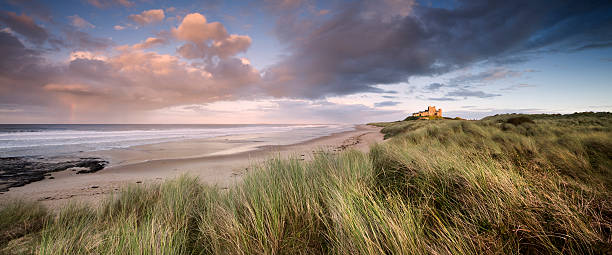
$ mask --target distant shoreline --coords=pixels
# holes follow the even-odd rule
[[[52,208],[58,208],[70,201],[80,201],[88,203],[94,203],[128,183],[143,183],[156,182],[183,174],[198,176],[201,181],[224,188],[239,180],[252,164],[256,164],[274,156],[288,157],[295,156],[308,161],[316,151],[328,151],[334,153],[350,148],[367,151],[370,145],[383,140],[383,135],[379,132],[380,128],[366,125],[357,125],[353,130],[340,132],[304,140],[291,144],[286,144],[287,137],[268,135],[263,139],[259,134],[232,135],[200,139],[192,139],[135,146],[124,148],[81,153],[75,156],[86,158],[96,157],[110,162],[107,167],[97,172],[77,175],[75,171],[67,170],[51,173],[43,180],[11,189],[0,196],[0,200],[19,198],[38,200]]]
[[[271,125],[254,125],[238,124],[234,125],[224,124],[181,125],[169,124],[143,125],[87,124],[55,125],[41,124],[20,125],[12,124],[0,124],[0,158],[33,156],[38,157],[68,157],[91,152],[116,149],[124,149],[137,146],[179,141],[197,139],[206,139],[218,137],[256,134],[285,133],[285,138],[280,141],[286,144],[300,142],[315,137],[352,129],[354,124],[325,124],[283,125],[279,124]]]

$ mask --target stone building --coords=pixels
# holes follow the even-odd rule
[[[412,117],[418,117],[421,119],[426,119],[430,117],[431,116],[442,117],[442,109],[437,109],[437,111],[435,106],[428,106],[427,110],[418,112],[417,113],[413,113]]]

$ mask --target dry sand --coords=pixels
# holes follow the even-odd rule
[[[90,153],[81,156],[95,156],[110,160],[110,166],[96,173],[77,175],[75,171],[69,170],[52,173],[52,179],[47,179],[20,187],[12,188],[4,194],[0,195],[0,200],[19,198],[38,200],[52,209],[56,209],[71,201],[84,202],[94,204],[123,186],[130,183],[145,184],[175,177],[182,174],[198,176],[201,181],[224,189],[237,182],[244,173],[248,171],[250,166],[275,156],[286,157],[294,156],[307,160],[312,158],[314,152],[323,151],[336,152],[351,148],[366,152],[372,144],[382,142],[383,138],[378,127],[358,125],[355,130],[338,133],[290,145],[271,145],[283,143],[268,138],[266,142],[257,139],[257,135],[240,135],[162,143]]]

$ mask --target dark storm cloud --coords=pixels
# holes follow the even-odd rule
[[[2,31],[0,31],[0,59],[0,89],[11,87],[22,89],[26,89],[31,85],[29,81],[38,80],[50,80],[57,71],[54,66],[45,64],[41,51],[26,48],[20,40],[10,33]]]
[[[275,66],[267,69],[264,79],[269,94],[280,96],[316,98],[333,95],[341,95],[362,92],[383,92],[374,85],[404,82],[411,76],[440,74],[481,61],[521,62],[526,55],[549,47],[567,51],[573,48],[610,41],[612,34],[609,29],[612,20],[608,14],[612,9],[612,1],[482,1],[461,1],[454,9],[435,8],[417,4],[410,12],[394,13],[395,8],[372,8],[369,0],[344,5],[331,12],[336,15],[324,19],[306,18],[293,12],[279,18],[277,31],[278,37],[287,44],[292,53]],[[406,1],[405,6],[409,5],[412,1]],[[376,3],[384,7],[385,3]],[[584,42],[577,46],[576,42]]]
[[[74,30],[65,29],[64,32],[65,38],[60,42],[65,46],[77,50],[102,50],[114,45],[113,41],[111,39],[95,37],[85,32]]]
[[[85,32],[75,30],[71,27],[64,24],[55,24],[62,27],[63,36],[53,35],[49,33],[46,29],[36,23],[33,18],[25,14],[18,15],[14,12],[0,11],[0,23],[2,23],[16,33],[21,35],[30,42],[37,45],[41,50],[43,44],[48,41],[51,46],[55,49],[64,48],[68,48],[76,50],[101,50],[113,45],[112,39],[95,37]],[[43,14],[37,15],[39,16],[44,15],[44,11]]]
[[[7,104],[17,104],[23,102],[36,102],[40,105],[45,105],[49,98],[39,91],[40,83],[52,81],[59,70],[53,66],[49,65],[45,65],[40,51],[29,49],[24,46],[15,36],[8,32],[0,31],[0,71],[0,102]]]
[[[33,18],[24,14],[18,15],[14,12],[0,11],[0,21],[14,31],[22,35],[27,38],[31,42],[37,44],[41,44],[45,42],[49,36],[46,30],[38,25],[34,22]]]
[[[0,58],[0,72],[3,74],[14,74],[34,64],[39,61],[39,53],[34,50],[26,49],[24,45],[15,37],[9,33],[0,30],[0,54],[3,58]]]
[[[399,103],[400,105],[400,102],[390,101],[382,101],[384,102],[375,103],[374,106],[377,107],[394,106],[398,105]]]

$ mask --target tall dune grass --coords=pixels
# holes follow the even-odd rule
[[[202,184],[195,178],[185,176],[159,184],[126,187],[96,208],[73,204],[54,215],[35,203],[17,202],[4,205],[0,212],[2,253],[80,254],[387,254],[603,254],[612,252],[612,114],[585,114],[580,115],[549,115],[527,116],[535,123],[507,121],[514,115],[495,116],[479,121],[440,120],[381,123],[389,141],[372,147],[369,154],[349,150],[338,155],[320,154],[314,160],[306,162],[295,159],[273,159],[259,166],[227,191]]]

